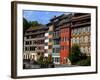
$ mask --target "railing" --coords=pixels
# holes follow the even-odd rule
[[[25,33],[25,35],[29,35],[38,34],[45,33],[45,31],[36,31],[38,32],[33,32]]]
[[[56,56],[60,56],[60,53],[54,53],[53,51],[52,55],[53,57]]]
[[[76,17],[72,17],[72,20],[75,21],[83,19],[91,18],[90,17],[89,13],[88,15],[84,15]]]
[[[90,22],[87,22],[83,23],[79,23],[71,26],[74,27],[86,25],[88,25],[92,23]]]
[[[34,38],[24,39],[26,41],[38,40],[44,40],[45,39],[44,35],[43,37],[38,37]]]

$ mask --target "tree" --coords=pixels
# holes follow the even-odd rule
[[[81,56],[82,54],[80,50],[80,47],[76,44],[74,44],[71,49],[71,52],[69,56],[69,60],[70,60],[72,64],[76,64],[80,59],[81,61]]]
[[[28,23],[27,18],[26,20],[23,16],[23,32],[25,32],[29,27],[34,26],[32,27],[37,26],[43,25],[37,22],[39,21],[29,21]]]
[[[91,57],[90,56],[86,56],[86,54],[81,52],[80,47],[76,44],[74,44],[71,49],[71,54],[70,52],[69,58],[71,62],[72,65],[87,66],[91,65]]]
[[[91,64],[91,57],[89,55],[87,58],[77,62],[77,65],[84,66],[90,66]]]
[[[28,21],[24,18],[23,19],[23,32],[24,32],[31,26]]]
[[[29,22],[30,26],[40,26],[42,24],[40,24],[36,21],[31,21]]]

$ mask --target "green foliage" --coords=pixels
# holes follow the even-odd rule
[[[90,66],[91,64],[91,59],[92,58],[88,57],[87,58],[77,62],[77,65],[84,66]]]
[[[87,66],[91,65],[91,61],[90,57],[86,56],[86,54],[84,54],[80,51],[80,47],[76,44],[72,46],[70,56],[69,54],[69,58],[72,64],[73,65],[86,66]]]
[[[79,46],[76,44],[72,46],[70,56],[69,54],[69,58],[72,64],[76,64],[77,62],[78,61],[82,58],[80,57],[82,53],[81,52]]]
[[[51,62],[50,57],[45,57],[41,56],[38,60],[37,62],[39,65],[42,64],[50,64]]]
[[[34,26],[39,26],[43,24],[40,24],[36,21],[32,21],[28,22],[27,19],[23,18],[23,27],[24,33],[29,27]]]
[[[40,57],[37,61],[38,64],[43,64],[43,56],[40,56]]]
[[[25,29],[26,31],[30,26],[29,22],[24,18],[23,19],[23,29],[25,33]]]
[[[40,26],[42,24],[40,24],[36,21],[31,21],[29,22],[30,26]]]

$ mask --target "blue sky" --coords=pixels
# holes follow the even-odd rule
[[[58,16],[64,13],[65,12],[58,12],[44,11],[40,11],[28,10],[24,10],[23,13],[23,17],[27,19],[29,21],[37,21],[42,24],[47,24],[50,20],[52,18],[55,16]]]

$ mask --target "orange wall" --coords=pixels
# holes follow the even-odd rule
[[[61,31],[60,35],[61,39],[60,46],[65,46],[65,47],[62,51],[62,47],[60,50],[60,59],[62,59],[61,62],[62,60],[61,64],[65,64],[66,63],[64,59],[64,56],[66,59],[69,55],[69,48],[70,44],[69,46],[69,40],[65,41],[66,40],[62,41],[62,39],[63,37],[70,38],[70,32],[69,28],[65,28],[60,30]]]

